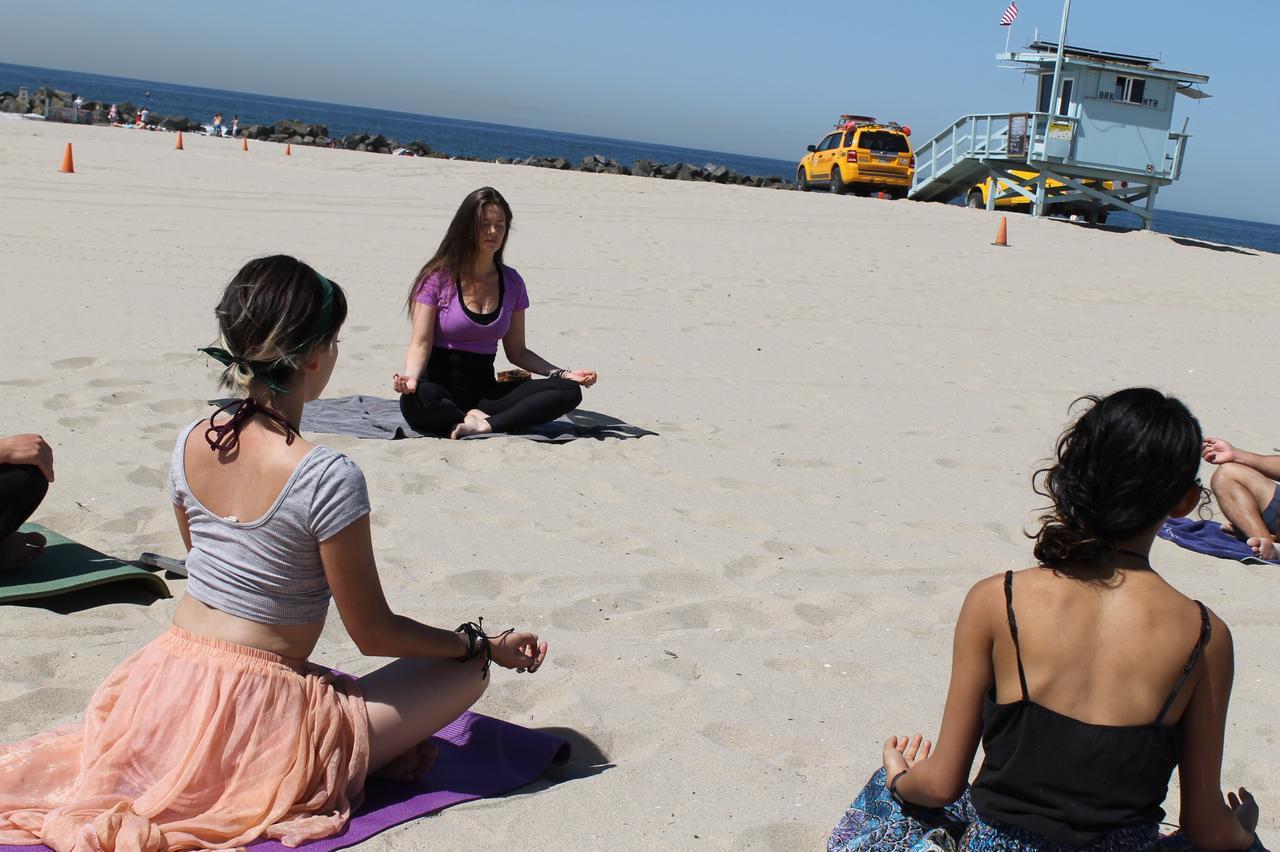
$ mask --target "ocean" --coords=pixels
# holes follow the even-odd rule
[[[356,132],[380,133],[402,143],[419,140],[448,155],[486,158],[542,156],[563,157],[575,163],[590,154],[599,154],[629,166],[638,158],[660,163],[683,162],[698,166],[713,163],[746,175],[792,177],[806,141],[798,142],[796,160],[785,160],[592,136],[345,105],[0,63],[0,91],[15,92],[24,85],[31,92],[44,85],[102,102],[131,102],[164,115],[182,115],[206,123],[219,111],[229,124],[232,115],[239,115],[241,127],[289,118],[327,125],[333,138]],[[1158,208],[1153,228],[1172,236],[1238,246],[1280,254],[1280,225],[1225,218]],[[1108,225],[1136,227],[1140,220],[1131,214],[1113,213]]]

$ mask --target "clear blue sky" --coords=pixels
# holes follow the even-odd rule
[[[797,160],[842,111],[870,114],[911,124],[918,142],[965,113],[1033,108],[1034,86],[1015,71],[997,69],[993,55],[1003,48],[1005,31],[996,25],[1008,0],[904,0],[883,3],[793,4],[715,0],[624,3],[577,0],[502,0],[444,3],[230,0],[198,4],[138,0],[116,3],[93,0],[6,2],[0,34],[0,61],[384,108]],[[1189,114],[1191,140],[1182,182],[1161,193],[1160,204],[1175,209],[1280,223],[1280,174],[1262,166],[1267,144],[1280,136],[1280,99],[1276,87],[1280,3],[1270,0],[1209,4],[1178,0],[1073,0],[1069,41],[1076,45],[1155,56],[1167,67],[1210,75],[1210,100],[1179,99],[1175,127]],[[1021,0],[1012,44],[1024,44],[1038,26],[1042,37],[1057,39],[1062,0]]]

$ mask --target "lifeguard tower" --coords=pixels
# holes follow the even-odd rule
[[[1036,40],[1023,50],[998,54],[998,61],[1013,63],[1038,82],[1035,112],[967,115],[916,149],[916,169],[909,197],[924,201],[945,201],[965,196],[974,185],[987,179],[986,209],[994,209],[997,199],[1020,195],[1031,201],[1032,213],[1041,217],[1060,204],[1093,209],[1099,222],[1110,208],[1138,214],[1145,228],[1150,228],[1157,191],[1179,179],[1187,140],[1185,121],[1181,132],[1172,131],[1174,100],[1179,95],[1198,99],[1210,97],[1195,86],[1208,82],[1208,76],[1156,67],[1157,59],[1084,49]]]

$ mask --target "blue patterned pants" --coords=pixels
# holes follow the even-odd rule
[[[957,802],[942,809],[911,808],[907,814],[886,789],[885,769],[876,772],[833,830],[828,843],[828,852],[854,852],[859,849],[880,852],[1046,852],[1144,852],[1151,849],[1160,852],[1196,852],[1195,848],[1178,835],[1161,836],[1156,824],[1105,833],[1082,849],[1053,842],[1018,827],[988,824],[974,811],[968,790]],[[1250,852],[1267,852],[1256,840]]]

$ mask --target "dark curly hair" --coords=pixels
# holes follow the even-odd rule
[[[1041,564],[1055,568],[1071,562],[1089,562],[1113,553],[1119,541],[1163,519],[1197,483],[1202,437],[1201,425],[1181,401],[1150,388],[1127,388],[1104,397],[1084,396],[1071,403],[1088,402],[1089,406],[1059,438],[1056,447],[1056,463],[1033,474],[1034,491],[1053,502],[1039,519],[1041,526],[1035,537],[1034,555]]]

